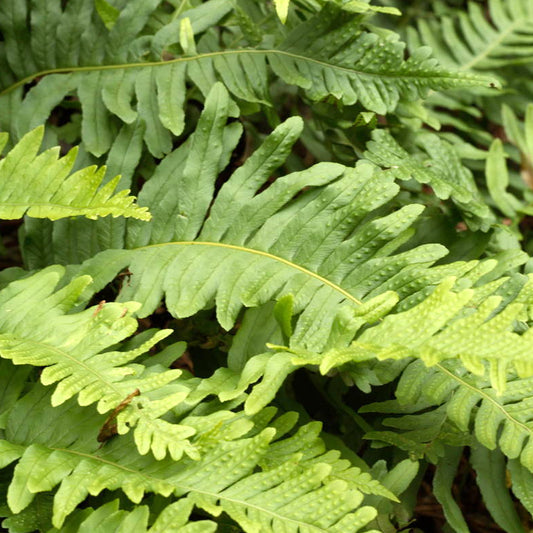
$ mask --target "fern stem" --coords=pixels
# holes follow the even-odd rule
[[[258,250],[241,246],[217,242],[193,241],[183,241],[179,242],[159,243],[137,248],[137,250],[149,249],[164,246],[174,245],[177,246],[199,246],[216,247],[234,250],[261,256],[277,261],[303,273],[317,280],[343,295],[346,299],[358,305],[362,305],[363,302],[352,295],[338,285],[314,272],[303,267],[288,260],[265,251]]]
[[[497,402],[489,395],[482,390],[474,386],[447,369],[440,363],[435,365],[435,367],[456,381],[457,381],[463,386],[473,391],[484,399],[489,402],[507,418],[512,423],[518,426],[523,430],[531,435],[533,435],[532,429],[509,414],[502,405]]]
[[[401,78],[406,80],[411,79],[419,81],[423,73],[412,74],[412,75],[402,72],[392,71],[388,73],[379,72],[375,73],[337,65],[329,62],[306,56],[282,50],[270,49],[242,49],[238,50],[225,50],[205,53],[192,56],[181,57],[164,61],[154,61],[134,63],[128,63],[112,65],[95,65],[75,67],[66,67],[44,70],[27,76],[16,82],[0,92],[0,96],[7,94],[19,87],[31,82],[37,78],[52,74],[63,74],[83,72],[89,72],[147,67],[159,67],[174,63],[190,62],[212,57],[245,54],[273,55],[284,56],[289,57],[297,61],[302,61],[319,65],[328,69],[349,73],[355,75],[382,80],[384,78]]]

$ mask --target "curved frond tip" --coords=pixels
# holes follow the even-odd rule
[[[135,205],[134,198],[128,195],[128,189],[113,193],[120,179],[120,175],[101,186],[106,171],[105,167],[90,166],[71,173],[76,157],[77,150],[73,149],[64,157],[59,156],[59,147],[49,149],[39,154],[45,127],[38,127],[24,136],[0,161],[0,219],[18,219],[25,215],[36,218],[47,218],[53,220],[74,216],[84,216],[91,219],[108,215],[130,217],[148,221],[151,217],[148,208]],[[7,133],[0,133],[0,150],[4,147],[8,139]]]

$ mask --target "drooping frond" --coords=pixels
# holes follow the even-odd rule
[[[507,531],[521,531],[520,521],[508,490],[509,486],[527,509],[531,509],[530,489],[533,469],[533,421],[530,413],[532,382],[531,378],[510,377],[506,391],[499,396],[486,378],[478,378],[469,373],[455,361],[439,364],[428,369],[419,360],[409,364],[403,373],[396,391],[397,400],[365,405],[359,412],[366,413],[384,413],[383,428],[369,432],[365,437],[375,442],[396,446],[418,457],[426,457],[437,466],[433,487],[435,495],[441,504],[448,521],[456,531],[467,531],[465,521],[452,493],[452,485],[462,453],[462,446],[470,446],[470,458],[485,504],[495,521]]]
[[[414,47],[426,44],[431,47],[437,57],[446,67],[468,72],[479,72],[496,71],[502,67],[510,67],[532,63],[533,33],[530,26],[533,21],[533,7],[529,0],[489,0],[488,5],[490,22],[480,3],[468,1],[468,11],[459,11],[455,20],[450,17],[444,17],[440,20],[428,20],[420,18],[418,22],[418,33],[412,28],[409,36]]]
[[[377,325],[363,332],[349,348],[324,353],[320,369],[324,373],[348,361],[361,362],[369,358],[386,359],[403,359],[409,357],[419,358],[429,367],[449,359],[458,360],[474,375],[482,376],[488,374],[491,385],[500,394],[505,391],[508,376],[512,369],[522,378],[533,375],[530,353],[532,343],[531,328],[522,334],[513,332],[513,321],[528,319],[531,302],[532,278],[522,289],[513,302],[501,309],[502,296],[489,294],[497,287],[477,288],[481,295],[476,295],[476,289],[468,289],[457,292],[452,291],[454,280],[450,279],[443,282],[426,300],[409,310],[387,316]]]
[[[329,3],[317,16],[294,27],[282,41],[278,33],[263,41],[276,44],[268,47],[220,49],[215,38],[202,39],[198,44],[197,51],[165,60],[160,59],[169,46],[179,41],[180,23],[188,17],[193,32],[204,32],[228,12],[228,3],[214,0],[185,12],[153,35],[143,36],[141,31],[160,1],[132,1],[118,16],[111,29],[107,29],[95,10],[94,3],[87,0],[74,0],[62,11],[59,0],[53,0],[40,16],[27,17],[28,1],[6,0],[2,6],[0,27],[6,41],[0,63],[10,70],[11,76],[5,76],[0,102],[15,109],[4,126],[18,136],[46,120],[53,108],[67,95],[76,90],[83,111],[81,129],[85,147],[98,156],[108,151],[114,138],[116,117],[126,124],[138,122],[143,125],[145,142],[153,155],[161,157],[172,149],[172,134],[179,135],[184,127],[183,104],[186,98],[186,79],[191,80],[205,95],[218,78],[238,98],[250,102],[268,104],[268,65],[284,82],[303,88],[311,99],[318,100],[332,96],[347,104],[358,102],[368,109],[382,114],[394,110],[400,101],[413,101],[425,95],[428,90],[464,86],[487,86],[489,82],[485,77],[442,69],[429,55],[429,48],[420,48],[404,60],[404,45],[393,33],[383,37],[362,27],[360,18]],[[22,96],[21,85],[44,75],[43,79]],[[85,32],[92,33],[90,43],[86,47]],[[23,46],[19,43],[23,35],[27,40]],[[91,20],[86,29],[79,27]]]
[[[198,427],[195,443],[200,452],[199,460],[184,458],[177,462],[167,458],[157,462],[152,456],[140,456],[129,436],[118,437],[99,449],[93,437],[103,417],[70,401],[58,407],[51,407],[48,392],[38,384],[12,408],[0,446],[1,467],[17,461],[7,497],[12,513],[19,513],[28,507],[36,496],[56,489],[53,500],[52,523],[60,529],[79,503],[89,494],[98,495],[105,489],[122,491],[134,504],[141,504],[146,493],[154,493],[163,496],[164,509],[149,531],[168,531],[163,527],[174,519],[186,530],[193,504],[215,516],[224,511],[246,531],[276,532],[281,530],[300,532],[357,532],[376,516],[375,509],[361,504],[363,498],[356,481],[369,477],[332,452],[325,452],[324,444],[318,436],[320,425],[315,423],[304,426],[291,436],[282,436],[293,427],[297,417],[287,416],[272,420],[275,410],[254,425],[254,419],[222,411],[212,418],[188,416],[182,423]],[[128,514],[119,511],[115,502],[93,512],[112,523],[128,522]],[[18,432],[20,415],[31,422],[24,433]],[[142,524],[145,511],[140,505],[134,510]],[[94,524],[91,511],[84,511],[82,519]],[[33,407],[37,401],[42,406],[38,413]],[[395,497],[382,488],[387,497]],[[212,526],[201,524],[209,532]]]
[[[291,294],[294,298],[294,313],[303,312],[293,333],[294,341],[319,350],[327,343],[330,327],[343,307],[358,308],[360,301],[390,290],[398,291],[401,298],[421,299],[446,275],[462,276],[474,268],[475,263],[459,263],[428,268],[446,252],[440,245],[427,245],[394,255],[394,250],[410,237],[409,227],[423,209],[420,205],[412,205],[378,218],[371,212],[398,192],[390,173],[380,172],[372,165],[363,164],[351,169],[328,162],[278,179],[263,191],[257,193],[274,170],[281,165],[301,129],[300,121],[294,118],[281,125],[252,157],[229,178],[211,203],[216,178],[229,158],[227,139],[233,138],[234,125],[225,125],[231,103],[223,86],[217,85],[210,94],[196,132],[184,145],[167,157],[140,193],[139,202],[153,205],[153,221],[148,224],[128,224],[124,246],[128,249],[107,250],[86,261],[76,272],[89,274],[95,279],[94,290],[98,290],[127,266],[131,275],[123,285],[120,299],[144,302],[139,315],[150,315],[164,295],[168,309],[174,316],[185,317],[216,303],[218,320],[227,329],[231,328],[243,305],[251,307]]]
[[[148,209],[134,204],[134,198],[128,195],[129,190],[123,190],[113,195],[120,175],[100,188],[105,172],[105,167],[99,168],[92,166],[71,173],[76,157],[76,149],[71,150],[65,157],[59,157],[59,147],[49,149],[39,154],[44,128],[39,127],[24,136],[19,142],[0,162],[0,219],[18,219],[26,215],[36,218],[47,218],[52,220],[79,215],[92,219],[109,215],[131,217],[146,221],[150,219]],[[7,133],[0,133],[0,153],[8,140]]]
[[[461,163],[459,156],[450,143],[435,134],[427,132],[420,133],[415,137],[418,151],[412,154],[403,148],[388,130],[377,129],[372,132],[372,139],[367,145],[365,157],[382,167],[390,170],[396,178],[404,180],[413,179],[421,183],[429,184],[439,198],[444,199],[451,197],[463,211],[466,219],[475,228],[481,226],[486,230],[494,218],[483,200],[475,182],[471,171]]]
[[[455,281],[449,278],[419,304],[403,312],[390,313],[399,299],[394,293],[383,293],[356,309],[341,315],[334,327],[350,334],[336,338],[337,345],[320,353],[302,349],[297,342],[288,346],[269,345],[272,351],[253,354],[236,372],[232,383],[219,393],[220,399],[225,401],[239,396],[253,384],[253,388],[245,402],[247,413],[256,413],[271,401],[288,375],[302,367],[313,367],[325,375],[337,368],[353,378],[363,389],[369,388],[359,382],[358,368],[368,361],[379,360],[405,361],[415,357],[431,368],[449,360],[458,361],[474,375],[483,376],[487,375],[495,394],[504,394],[511,373],[518,372],[523,378],[533,375],[530,356],[532,342],[530,330],[520,335],[512,330],[514,321],[527,319],[531,304],[531,280],[509,299],[509,286],[502,285],[502,281],[456,292],[452,289]],[[368,324],[374,325],[358,334],[359,329]],[[404,369],[399,366],[397,374],[389,379],[393,379]],[[350,337],[357,337],[350,344]],[[502,305],[502,297],[507,298]],[[498,342],[493,340],[495,334]]]
[[[111,413],[103,427],[99,438],[103,441],[117,433],[124,433],[135,426],[135,439],[141,454],[152,450],[156,457],[164,457],[167,452],[177,459],[185,452],[197,457],[197,453],[190,445],[188,439],[194,432],[193,428],[170,424],[159,418],[188,396],[189,387],[174,383],[182,371],[176,370],[154,373],[152,368],[146,368],[132,362],[169,334],[170,330],[161,330],[135,348],[127,351],[113,350],[113,346],[135,332],[138,322],[130,315],[139,305],[135,303],[102,303],[79,313],[67,314],[90,281],[88,277],[77,278],[58,292],[53,291],[65,271],[60,267],[51,267],[29,277],[13,282],[0,292],[0,307],[2,314],[0,321],[0,358],[10,360],[15,364],[44,367],[39,378],[46,385],[57,384],[51,397],[52,405],[57,406],[75,396],[81,406],[96,403],[99,413]]]
[[[362,412],[411,413],[406,417],[411,419],[411,428],[416,427],[416,420],[421,416],[427,416],[428,408],[441,406],[441,420],[449,419],[459,431],[472,435],[477,441],[490,450],[499,449],[510,459],[518,459],[528,470],[533,472],[533,422],[530,409],[532,377],[520,378],[510,376],[507,380],[505,391],[500,394],[491,386],[488,379],[470,374],[456,361],[439,363],[428,369],[420,360],[409,364],[402,374],[396,391],[397,401],[397,409],[390,403],[381,409],[380,404],[370,404],[363,407]],[[404,433],[401,417],[385,420],[386,425],[400,429],[399,434]],[[371,434],[371,438],[381,440],[381,433],[378,431]]]

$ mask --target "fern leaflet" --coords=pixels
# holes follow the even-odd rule
[[[92,219],[109,215],[131,217],[146,221],[151,218],[147,208],[142,208],[134,204],[134,198],[128,195],[129,190],[122,190],[112,195],[121,176],[116,177],[100,188],[105,172],[105,168],[88,167],[70,174],[76,158],[75,148],[64,157],[58,158],[59,148],[52,148],[38,155],[44,131],[42,126],[25,135],[20,141],[0,162],[0,219],[19,219],[25,214],[31,217],[46,218],[53,220],[79,215]],[[7,134],[3,133],[0,137],[0,152],[8,140]]]

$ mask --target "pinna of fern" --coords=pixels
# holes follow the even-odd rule
[[[38,154],[45,128],[39,127],[24,136],[0,161],[0,219],[20,219],[26,214],[34,218],[46,218],[52,220],[74,216],[83,216],[92,219],[109,215],[137,218],[141,220],[149,220],[150,216],[147,209],[136,206],[132,197],[128,195],[128,190],[121,190],[113,196],[113,192],[120,179],[120,175],[101,186],[106,171],[105,167],[97,168],[92,166],[71,173],[76,157],[77,149],[72,149],[65,157],[59,157],[59,148],[55,147]],[[0,135],[0,153],[4,148],[9,137],[3,131]]]
[[[16,139],[46,120],[54,107],[75,90],[81,104],[81,136],[86,149],[97,157],[109,151],[118,128],[123,124],[139,128],[150,153],[159,158],[172,150],[172,136],[181,134],[184,127],[184,103],[186,99],[186,79],[190,80],[205,96],[216,81],[221,80],[235,97],[251,103],[270,105],[267,64],[284,83],[301,87],[312,100],[320,100],[331,95],[346,104],[360,103],[367,109],[380,113],[393,111],[400,101],[416,101],[429,90],[490,84],[486,77],[444,70],[431,57],[427,47],[412,52],[407,60],[403,58],[405,45],[393,34],[384,37],[362,27],[360,16],[345,11],[329,2],[319,14],[294,26],[282,41],[277,32],[264,41],[274,41],[276,45],[230,49],[218,47],[214,25],[231,11],[231,2],[213,0],[184,12],[152,35],[143,35],[143,29],[155,13],[164,18],[158,0],[132,0],[107,27],[95,2],[88,0],[73,0],[63,10],[59,0],[47,2],[46,7],[30,5],[29,0],[6,0],[1,7],[0,26],[4,39],[0,62],[6,70],[0,100],[9,112],[0,116],[1,124]],[[205,34],[192,51],[164,61],[165,50],[179,40],[180,24],[188,19],[192,33]],[[42,76],[40,81],[23,95],[23,85]],[[253,71],[253,80],[247,75]]]
[[[14,516],[30,506],[35,496],[61,485],[55,494],[50,519],[60,530],[68,516],[88,494],[97,495],[104,489],[121,490],[135,503],[140,503],[144,493],[160,493],[171,507],[152,526],[156,532],[176,508],[197,506],[216,516],[223,510],[247,530],[277,531],[280,526],[293,531],[357,531],[375,517],[375,510],[362,504],[364,492],[394,499],[394,495],[334,452],[327,452],[319,438],[320,424],[312,423],[292,433],[297,417],[288,413],[274,420],[275,409],[270,408],[255,417],[248,417],[217,402],[198,404],[201,399],[215,391],[199,384],[199,378],[187,378],[180,384],[179,371],[167,369],[148,360],[125,366],[124,362],[141,354],[150,346],[143,342],[136,351],[103,352],[89,357],[90,351],[105,350],[106,345],[131,334],[136,322],[128,313],[117,319],[117,312],[124,304],[108,304],[76,313],[65,314],[80,294],[77,281],[57,292],[53,292],[58,273],[51,270],[15,282],[3,289],[1,307],[12,310],[1,326],[1,372],[5,400],[2,404],[0,450],[2,468],[18,460],[7,494],[7,501]],[[142,411],[138,424],[154,415],[153,404],[165,402],[166,411],[178,402],[186,405],[180,417],[167,417],[164,428],[158,426],[157,435],[162,438],[166,430],[171,458],[158,453],[162,442],[152,441],[154,455],[144,455],[141,444],[146,436],[146,426],[141,431],[141,441],[123,435],[110,440],[102,447],[96,438],[107,418],[103,415],[110,404],[117,404],[123,392],[135,388],[141,391],[118,416],[118,432],[127,431],[132,411]],[[17,300],[40,298],[42,312],[56,319],[45,323],[28,310],[17,305]],[[27,391],[24,385],[29,372],[29,365],[46,366],[39,379],[46,385],[58,381],[55,391],[36,383]],[[194,442],[185,449],[190,458],[175,454],[177,440],[194,434]],[[101,362],[105,359],[116,366],[106,372]],[[147,531],[145,516],[137,527],[136,531]],[[97,398],[99,409],[94,411],[89,404]],[[171,505],[175,497],[184,499],[181,504]],[[23,366],[18,370],[10,361]],[[43,290],[50,294],[43,299]]]
[[[363,163],[351,169],[332,163],[320,163],[308,169],[279,178],[269,187],[257,193],[269,177],[285,160],[302,127],[300,119],[291,118],[277,128],[258,150],[231,176],[212,200],[218,175],[227,164],[240,129],[227,121],[233,106],[225,88],[217,83],[210,93],[196,131],[184,144],[166,157],[139,194],[139,203],[151,206],[152,221],[145,223],[126,223],[126,230],[114,239],[116,249],[108,249],[89,257],[81,265],[68,267],[70,275],[88,274],[95,280],[83,296],[88,298],[115,278],[126,266],[132,275],[123,286],[118,300],[143,302],[139,316],[151,314],[164,295],[167,308],[175,317],[185,317],[216,304],[217,318],[223,327],[230,329],[244,306],[253,307],[292,295],[294,315],[301,315],[290,332],[295,343],[304,343],[307,348],[320,350],[326,346],[332,325],[342,313],[359,307],[362,301],[389,291],[397,291],[403,307],[408,307],[423,299],[446,275],[465,276],[472,282],[486,273],[473,262],[461,262],[430,267],[447,252],[441,245],[426,245],[395,254],[395,250],[406,242],[412,234],[410,227],[424,208],[419,205],[411,205],[379,217],[372,210],[385,205],[399,191],[392,172],[381,172],[372,165]],[[30,243],[24,250],[28,258],[35,254]],[[31,244],[31,225],[25,234]]]

